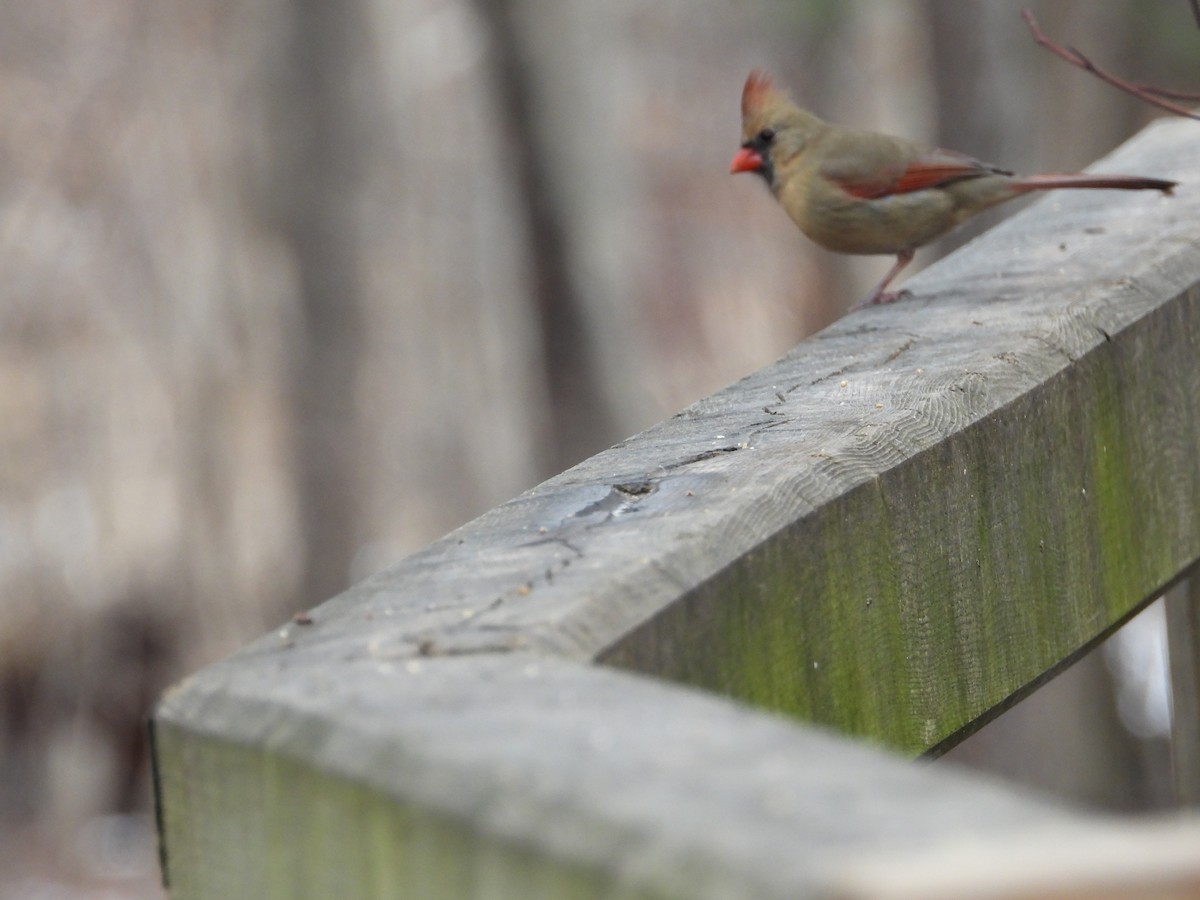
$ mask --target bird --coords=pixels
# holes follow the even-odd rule
[[[916,249],[937,239],[977,213],[1032,191],[1068,188],[1156,190],[1170,196],[1178,182],[1163,179],[1121,174],[1050,174],[1023,176],[957,152],[931,147],[897,137],[839,126],[798,107],[763,71],[755,70],[746,78],[741,98],[742,142],[729,167],[732,174],[752,172],[760,176],[803,234],[824,248],[846,254],[894,254],[897,261],[860,306],[894,302],[909,291],[888,292],[887,287],[911,261]]]

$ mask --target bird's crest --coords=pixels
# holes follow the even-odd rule
[[[741,102],[741,110],[744,118],[749,118],[758,114],[764,107],[768,99],[774,92],[774,88],[771,78],[764,72],[756,69],[750,73],[744,85]]]
[[[792,122],[802,114],[786,94],[775,88],[770,77],[760,70],[753,70],[746,80],[742,95],[742,113],[743,137],[748,139],[765,127],[779,128]]]

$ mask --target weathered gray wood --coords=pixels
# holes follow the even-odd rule
[[[1172,695],[1172,722],[1171,745],[1172,772],[1177,802],[1185,806],[1200,806],[1200,565],[1191,569],[1187,577],[1166,594],[1166,612]]]
[[[292,624],[181,685],[155,714],[159,792],[168,863],[177,896],[396,896],[552,897],[807,896],[830,887],[833,869],[871,848],[900,850],[960,828],[977,834],[1064,815],[825,738],[719,701],[587,664],[597,661],[699,686],[917,754],[954,740],[1109,632],[1200,556],[1200,164],[1197,123],[1168,121],[1147,131],[1100,168],[1180,178],[1178,197],[1083,192],[1050,197],[909,283],[917,299],[852,315],[767,368],[513,500],[312,612],[312,625]]]

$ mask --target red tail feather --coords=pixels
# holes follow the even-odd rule
[[[1064,175],[1040,175],[1024,177],[1012,183],[1013,189],[1019,191],[1049,189],[1072,188],[1124,189],[1132,190],[1147,189],[1159,190],[1168,195],[1172,194],[1177,182],[1161,179],[1128,175],[1109,175],[1068,174]]]

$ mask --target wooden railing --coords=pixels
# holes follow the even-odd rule
[[[1172,120],[1149,128],[1097,168],[1179,178],[1177,196],[1080,191],[1051,195],[909,282],[916,298],[853,314],[794,349],[786,358],[501,506],[393,567],[180,684],[161,701],[152,723],[164,860],[174,897],[946,897],[1051,884],[1160,887],[1186,892],[1200,886],[1199,833],[1175,820],[1136,826],[1067,810],[954,770],[908,761],[950,745],[1050,677],[1187,574],[1200,554],[1200,125]],[[1197,784],[1196,599],[1182,591],[1172,607],[1181,794]]]

